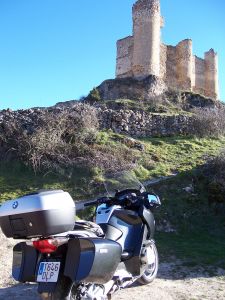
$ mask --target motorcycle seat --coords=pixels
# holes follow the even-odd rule
[[[99,237],[103,237],[104,235],[104,233],[101,227],[97,224],[90,221],[82,220],[78,220],[77,222],[76,220],[74,227],[74,231],[88,231],[92,232]]]

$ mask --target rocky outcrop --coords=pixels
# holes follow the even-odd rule
[[[149,100],[156,96],[163,94],[166,90],[166,86],[164,81],[155,76],[151,75],[146,78],[141,80],[133,78],[121,78],[106,80],[99,86],[97,88],[101,100],[113,100],[119,99],[142,100]]]

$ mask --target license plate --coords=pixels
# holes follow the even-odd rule
[[[41,262],[39,266],[39,268],[37,278],[37,282],[57,282],[58,278],[59,271],[60,267],[60,262]]]

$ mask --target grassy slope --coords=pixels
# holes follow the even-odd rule
[[[133,155],[136,161],[137,166],[135,170],[136,174],[141,180],[145,180],[154,177],[169,175],[176,173],[185,172],[191,170],[204,162],[207,156],[217,154],[220,148],[225,147],[225,139],[198,139],[189,137],[185,138],[179,137],[173,137],[169,138],[155,138],[143,139],[140,141],[145,147],[145,151],[140,151],[131,149]],[[0,164],[0,202],[8,199],[17,197],[25,193],[40,189],[45,189],[52,188],[69,190],[75,199],[86,198],[87,196],[83,197],[83,193],[89,195],[88,187],[88,183],[97,173],[85,169],[63,170],[57,173],[52,172],[35,174],[30,168],[25,166],[18,162],[6,162]],[[120,151],[121,147],[126,147],[123,140],[125,137],[111,133],[105,132],[101,132],[97,142],[99,148],[104,147],[105,152],[108,148]]]
[[[225,267],[225,244],[224,233],[225,219],[223,214],[216,214],[213,206],[209,207],[208,203],[207,186],[204,178],[201,177],[201,173],[196,169],[183,173],[166,181],[151,187],[161,198],[162,204],[161,208],[155,212],[156,222],[159,228],[168,223],[171,232],[157,232],[156,239],[159,247],[159,251],[162,257],[175,256],[186,260],[190,264],[196,265],[203,264],[217,264],[221,267]],[[194,187],[193,193],[187,193],[183,188],[188,187],[191,183]]]
[[[72,197],[78,200],[83,198],[87,195],[89,195],[89,192],[87,184],[90,180],[92,176],[92,172],[88,170],[78,169],[72,170],[65,170],[58,173],[53,172],[43,173],[39,173],[35,174],[31,168],[25,166],[19,162],[6,162],[0,164],[0,202],[10,199],[18,197],[27,193],[43,189],[62,189],[66,190],[71,193]]]
[[[155,177],[179,173],[179,175],[165,182],[158,184],[153,187],[154,191],[159,194],[162,200],[162,208],[156,212],[157,223],[170,222],[172,227],[176,229],[176,233],[157,233],[156,237],[159,247],[161,255],[166,256],[174,254],[179,257],[187,258],[188,263],[195,264],[199,263],[206,264],[225,262],[225,243],[223,237],[224,219],[220,216],[215,216],[214,212],[208,206],[204,180],[198,174],[197,167],[204,163],[205,159],[209,156],[217,154],[219,150],[225,146],[225,139],[198,139],[189,137],[185,138],[177,137],[169,138],[155,138],[143,139],[139,141],[145,145],[145,151],[140,151],[132,149],[137,165],[135,172],[140,179],[144,180]],[[93,196],[89,187],[88,182],[95,177],[97,173],[79,169],[73,171],[69,170],[58,173],[38,174],[35,175],[32,170],[18,163],[9,162],[0,165],[0,201],[15,198],[28,192],[40,189],[53,188],[68,190],[76,200]],[[121,146],[125,147],[124,142],[125,137],[106,132],[102,132],[99,137],[97,146],[112,147],[119,150]],[[182,189],[192,183],[195,188],[193,195],[187,193]]]
[[[204,163],[208,156],[212,156],[217,154],[220,148],[225,146],[225,138],[217,139],[198,139],[190,137],[185,138],[181,137],[172,137],[170,138],[160,138],[144,139],[143,142],[146,146],[146,150],[142,157],[140,161],[141,167],[143,169],[148,169],[146,173],[147,177],[156,177],[161,176],[170,175],[174,173],[179,173],[189,171],[198,166]],[[152,162],[152,166],[149,168],[148,164]]]

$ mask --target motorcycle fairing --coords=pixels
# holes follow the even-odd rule
[[[113,213],[116,209],[120,209],[122,207],[118,205],[116,205],[110,206],[110,207],[106,204],[102,204],[98,206],[96,212],[96,223],[99,224],[104,224],[108,223]]]
[[[110,210],[110,218],[106,224],[100,224],[100,225],[105,233],[105,238],[115,240],[120,244],[122,248],[122,252],[121,259],[124,263],[127,271],[131,273],[134,276],[140,276],[143,270],[140,260],[141,250],[144,243],[147,239],[151,239],[153,237],[155,228],[154,217],[150,210],[144,207],[140,208],[139,211],[127,210],[122,209],[115,206],[112,206]]]
[[[108,225],[115,227],[116,229],[121,231],[122,233],[121,237],[116,241],[121,245],[123,251],[129,252],[131,253],[133,252],[138,239],[139,239],[141,233],[141,229],[143,225],[141,219],[135,212],[131,211],[119,210],[115,210],[109,221]],[[106,238],[111,239],[112,239],[111,233],[108,229],[108,231],[106,231]]]
[[[142,206],[139,210],[139,215],[141,218],[143,222],[147,227],[148,231],[148,235],[147,237],[148,239],[152,239],[154,235],[155,229],[155,222],[154,217],[151,211],[144,206]]]

